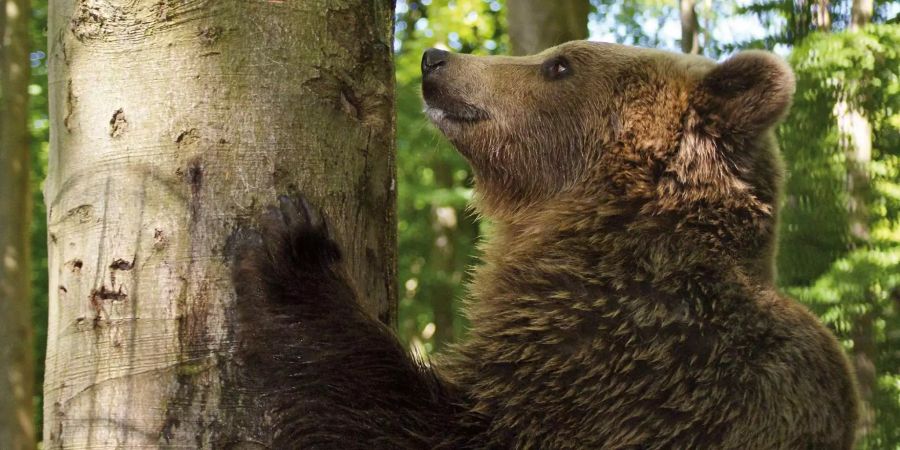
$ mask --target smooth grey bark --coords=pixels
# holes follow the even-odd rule
[[[0,449],[20,450],[35,448],[33,401],[33,366],[30,298],[29,231],[31,212],[29,135],[28,126],[28,89],[30,73],[29,38],[30,5],[28,0],[2,0],[0,4]]]
[[[393,1],[380,0],[244,1],[240,0],[51,1],[49,13],[51,150],[45,191],[48,210],[50,297],[45,393],[44,448],[245,448],[269,444],[272,432],[259,393],[246,392],[237,376],[235,296],[230,278],[229,237],[281,193],[301,191],[327,213],[366,309],[387,323],[395,320],[395,193],[392,40]]]
[[[588,38],[587,20],[590,9],[589,0],[507,0],[507,16],[512,55],[525,55],[537,53],[545,49],[568,41]]]

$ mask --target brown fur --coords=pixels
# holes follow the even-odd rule
[[[467,313],[472,324],[468,339],[442,358],[435,374],[403,354],[390,334],[359,310],[332,239],[305,201],[282,200],[281,213],[268,213],[260,238],[236,237],[239,249],[235,272],[247,372],[271,397],[277,448],[383,448],[852,449],[857,412],[856,395],[848,364],[835,338],[804,307],[778,293],[772,283],[777,205],[782,171],[771,130],[789,107],[794,85],[789,67],[768,53],[746,51],[719,65],[702,58],[608,44],[572,42],[530,57],[516,58],[431,54],[423,84],[428,114],[468,160],[476,173],[477,209],[496,224],[473,282]],[[567,71],[557,79],[547,78],[547,62],[564,61]]]
[[[476,272],[469,309],[471,336],[448,360],[447,374],[462,386],[471,386],[477,410],[492,418],[492,434],[507,436],[515,447],[666,448],[851,448],[856,420],[856,399],[847,362],[836,340],[805,308],[774,291],[772,269],[778,195],[782,170],[770,130],[786,112],[795,86],[788,66],[765,52],[744,52],[719,65],[702,58],[606,44],[573,42],[527,58],[487,58],[453,55],[425,80],[426,103],[443,112],[430,112],[435,121],[472,164],[477,176],[480,210],[496,223],[496,233],[485,247],[484,266]],[[563,56],[572,73],[561,80],[546,80],[538,69],[542,61]],[[453,104],[464,103],[483,110],[486,121],[453,121]]]

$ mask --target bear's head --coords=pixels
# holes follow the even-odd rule
[[[606,229],[615,226],[643,239],[684,231],[680,238],[707,241],[714,246],[729,246],[762,265],[757,267],[769,277],[778,191],[782,170],[771,129],[787,112],[794,92],[794,78],[788,66],[775,55],[758,51],[742,52],[719,64],[702,57],[602,43],[573,41],[528,57],[483,57],[428,50],[422,59],[423,87],[427,115],[470,163],[476,176],[477,209],[499,223],[524,222],[546,211],[556,211],[560,226],[586,227],[593,220]],[[572,220],[559,219],[568,214]]]

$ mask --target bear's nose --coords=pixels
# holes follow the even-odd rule
[[[421,67],[423,76],[427,76],[442,66],[446,65],[449,54],[449,52],[438,49],[432,48],[425,51],[422,58]]]

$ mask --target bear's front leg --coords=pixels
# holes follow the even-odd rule
[[[436,375],[409,356],[388,327],[373,318],[360,307],[351,283],[342,266],[340,252],[321,214],[302,196],[280,196],[276,205],[265,210],[258,218],[258,229],[241,230],[232,236],[233,262],[233,281],[237,295],[238,329],[238,362],[242,385],[261,401],[274,421],[272,448],[408,448],[463,448],[453,443],[473,440],[470,430],[463,433],[454,424],[466,400],[447,392]]]
[[[233,244],[236,249],[233,264],[233,279],[239,299],[239,310],[264,306],[274,308],[292,305],[302,307],[303,315],[334,314],[334,309],[357,308],[355,297],[351,284],[344,273],[341,264],[341,253],[322,215],[307,199],[300,195],[290,196],[280,195],[275,206],[268,207],[258,218],[259,229],[242,230],[235,234]]]

